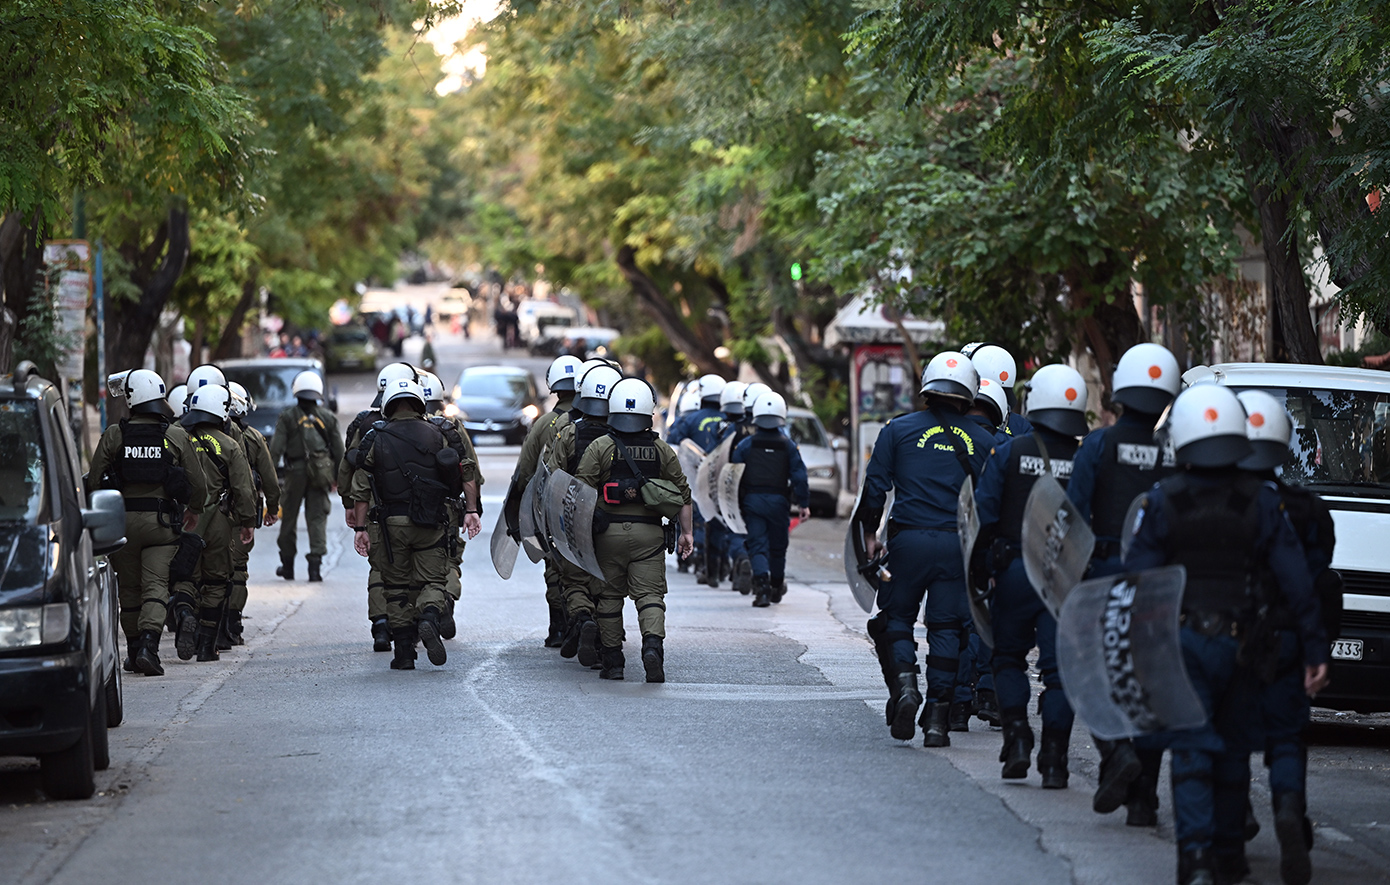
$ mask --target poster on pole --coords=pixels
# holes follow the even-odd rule
[[[52,301],[54,313],[54,333],[57,345],[56,369],[58,377],[54,379],[68,400],[71,426],[78,439],[83,439],[83,382],[85,367],[87,311],[91,301],[92,287],[92,249],[86,240],[53,240],[45,243],[44,256],[46,290]]]

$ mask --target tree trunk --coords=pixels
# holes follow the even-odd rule
[[[672,344],[703,372],[731,378],[736,368],[716,358],[712,349],[689,328],[680,314],[652,279],[636,265],[634,249],[625,245],[616,253],[615,260],[638,302],[670,340]]]
[[[1323,364],[1316,330],[1311,322],[1310,295],[1290,217],[1291,211],[1289,197],[1277,195],[1268,186],[1256,185],[1253,189],[1255,201],[1259,211],[1262,243],[1269,271],[1269,285],[1272,305],[1275,355],[1292,363]]]
[[[158,326],[160,318],[176,282],[186,265],[190,250],[188,215],[184,206],[170,207],[167,218],[153,244],[141,252],[137,252],[137,246],[128,244],[120,250],[133,263],[132,280],[140,289],[139,298],[115,301],[108,305],[106,340],[108,370],[113,372],[143,366],[145,353]]]
[[[1073,308],[1080,311],[1088,311],[1080,322],[1081,344],[1089,349],[1095,360],[1101,383],[1100,400],[1103,410],[1112,411],[1113,371],[1123,353],[1145,339],[1143,325],[1128,292],[1112,301],[1107,301],[1103,295],[1093,294],[1086,277],[1109,278],[1117,257],[1113,256],[1089,275],[1079,268],[1073,268],[1065,275]]]
[[[241,295],[236,305],[211,357],[211,361],[215,363],[225,359],[236,358],[242,356],[243,330],[247,315],[259,290],[258,281],[258,265],[252,263],[247,280],[244,283]]]

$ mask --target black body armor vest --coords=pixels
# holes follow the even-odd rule
[[[791,441],[777,431],[769,433],[755,433],[744,461],[746,465],[741,486],[741,493],[774,494],[788,496],[790,489],[790,473]]]
[[[402,515],[411,501],[413,486],[422,478],[449,485],[437,463],[437,453],[447,445],[442,432],[427,420],[377,421],[363,441],[363,456],[374,451],[372,473],[376,480],[376,492],[388,515]]]
[[[1148,490],[1157,482],[1173,474],[1177,469],[1171,448],[1156,445],[1151,430],[1133,425],[1117,424],[1106,430],[1094,487],[1092,506],[1092,528],[1096,537],[1118,539],[1124,530],[1124,519],[1134,499]]]
[[[1049,456],[1053,477],[1065,488],[1071,476],[1074,456],[1079,446],[1077,439],[1035,428],[1034,433],[1021,437],[1015,437],[1010,444],[1010,456],[1006,468],[1005,484],[1001,502],[998,529],[1000,536],[1014,544],[1021,543],[1021,530],[1028,498],[1034,484],[1045,472],[1045,463],[1038,440],[1040,434],[1047,434],[1043,438]]]
[[[593,419],[585,418],[574,423],[575,431],[574,448],[569,460],[567,470],[572,475],[577,472],[579,462],[587,448],[596,440],[609,434],[610,429],[606,423]]]
[[[151,484],[164,484],[173,465],[165,444],[167,424],[162,422],[153,424],[133,423],[124,418],[120,423],[122,446],[122,455],[117,464],[118,477],[122,483]]]
[[[385,419],[379,410],[372,409],[360,412],[348,426],[345,433],[344,442],[345,449],[351,448],[353,438],[361,431],[365,434],[365,429],[373,427],[377,423]]]
[[[626,447],[629,457],[641,473],[642,479],[655,479],[661,477],[661,467],[659,454],[656,444],[658,437],[654,431],[649,430],[636,433],[620,433],[609,431],[609,435]],[[610,481],[619,481],[640,479],[633,472],[627,458],[623,458],[615,446],[610,473]]]
[[[1183,601],[1184,610],[1206,614],[1239,615],[1254,605],[1253,590],[1256,579],[1253,570],[1259,523],[1258,500],[1263,482],[1259,478],[1234,471],[1219,483],[1199,485],[1184,473],[1175,475],[1161,482],[1168,531],[1165,546],[1168,563],[1186,566],[1187,578]]]

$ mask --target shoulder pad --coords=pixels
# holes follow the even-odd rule
[[[379,420],[372,423],[371,428],[373,430],[383,430],[388,426],[389,422],[385,420]]]

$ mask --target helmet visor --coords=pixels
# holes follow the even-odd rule
[[[1188,444],[1176,450],[1176,458],[1179,464],[1201,467],[1226,467],[1234,465],[1248,457],[1252,450],[1249,440],[1243,435],[1232,434],[1202,438]]]
[[[1139,386],[1119,389],[1113,395],[1114,401],[1124,406],[1128,409],[1152,415],[1160,414],[1174,398],[1166,391],[1155,387]]]
[[[1031,410],[1026,417],[1030,423],[1044,427],[1066,436],[1079,437],[1086,435],[1088,431],[1088,425],[1084,414],[1075,410],[1054,408]]]
[[[616,431],[628,433],[636,433],[652,428],[652,418],[651,414],[629,413],[611,413],[608,419],[609,425]]]

